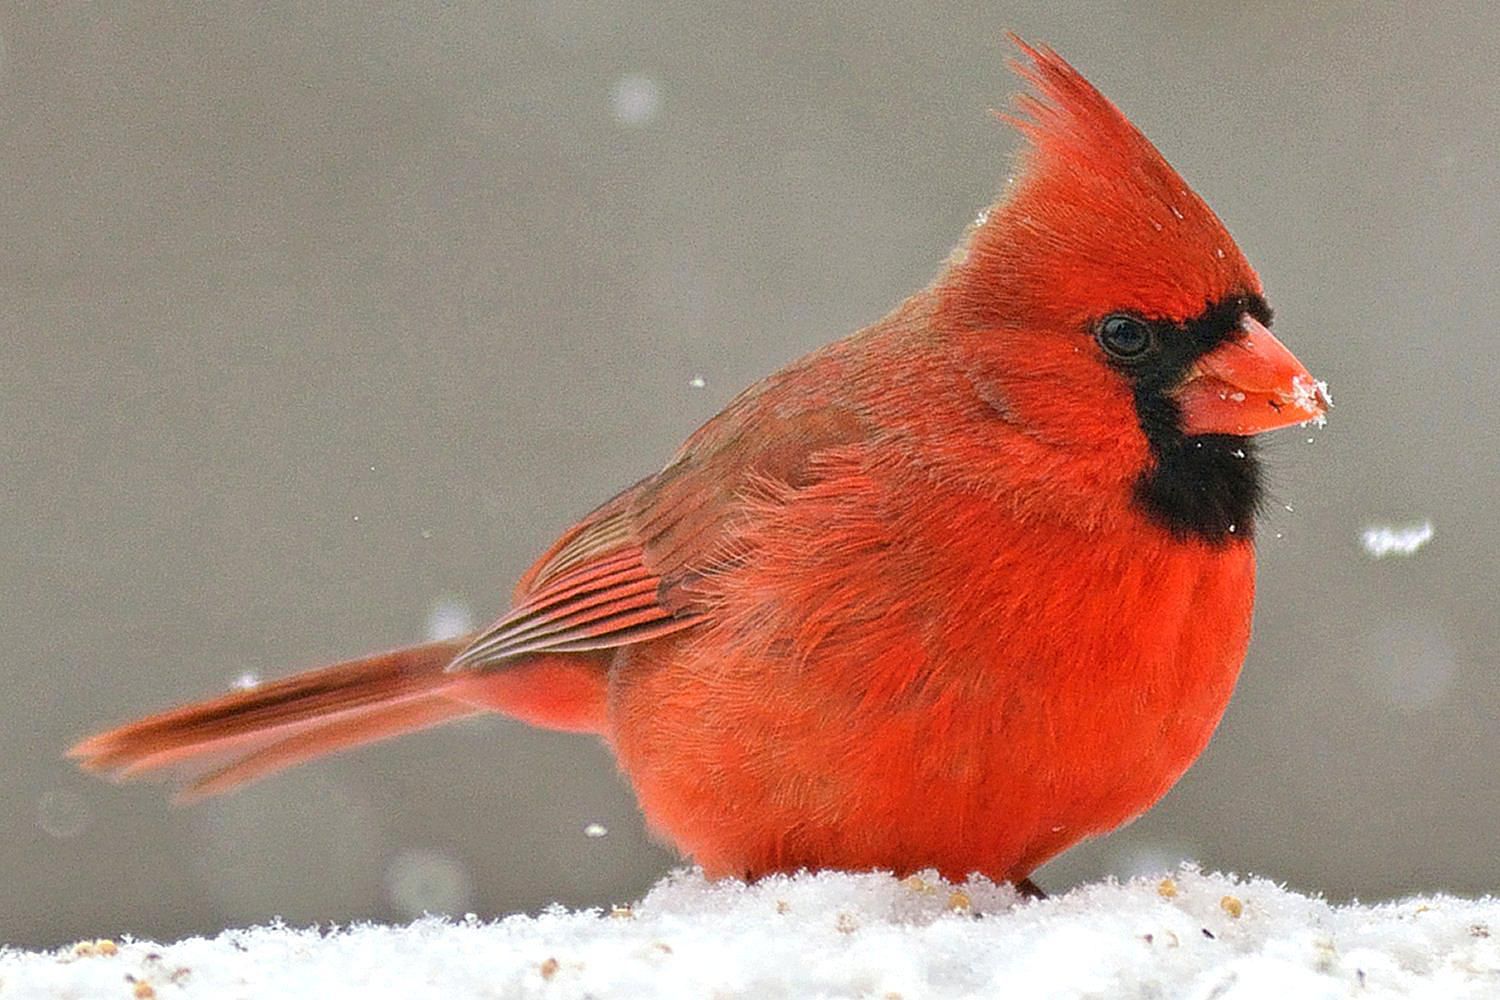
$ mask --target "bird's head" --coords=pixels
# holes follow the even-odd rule
[[[1259,279],[1218,218],[1117,108],[1056,53],[1015,40],[1025,60],[1014,67],[1035,91],[1019,96],[1009,120],[1027,139],[1019,168],[996,203],[977,220],[934,288],[976,383],[1033,439],[1107,454],[1133,471],[1132,501],[1172,533],[1217,542],[1246,537],[1262,492],[1251,436],[1321,418],[1328,404],[1325,389],[1269,330],[1271,316]]]

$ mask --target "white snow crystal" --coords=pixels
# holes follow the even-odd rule
[[[1307,375],[1300,375],[1293,379],[1292,390],[1292,401],[1297,407],[1310,410],[1319,407],[1320,402],[1323,409],[1333,406],[1333,401],[1326,381],[1314,379]],[[1325,427],[1327,421],[1325,414],[1319,412],[1319,415],[1304,423],[1304,426],[1310,423],[1319,428]]]
[[[657,115],[660,101],[658,84],[651,78],[641,74],[628,74],[618,79],[612,87],[611,98],[614,119],[623,125],[638,126],[649,124]]]
[[[83,797],[75,791],[53,789],[43,793],[38,800],[37,819],[39,827],[50,836],[65,839],[76,836],[86,829],[91,819],[89,807]]]
[[[471,632],[474,628],[472,611],[466,603],[454,597],[443,597],[436,601],[429,611],[426,624],[426,633],[429,641],[438,641],[455,638]]]
[[[830,873],[769,878],[750,886],[683,873],[668,877],[635,906],[570,913],[559,908],[490,922],[422,918],[407,926],[356,925],[340,930],[258,927],[170,944],[93,941],[51,952],[0,951],[0,981],[8,998],[128,996],[131,978],[174,1000],[257,996],[343,998],[545,997],[553,999],[888,997],[919,1000],[1009,997],[1209,997],[1239,1000],[1255,997],[1494,997],[1500,967],[1500,901],[1435,896],[1380,905],[1332,906],[1259,879],[1246,881],[1184,868],[1172,876],[1084,886],[1043,902],[1022,901],[1012,889],[980,880],[954,886],[929,876],[897,880],[887,875]]]
[[[403,852],[392,861],[386,872],[386,886],[388,897],[394,906],[409,918],[429,914],[453,914],[465,912],[471,904],[473,892],[472,879],[461,862],[441,852],[428,849],[411,849]]]
[[[1444,621],[1413,609],[1401,609],[1361,639],[1364,654],[1359,658],[1365,669],[1367,682],[1361,686],[1368,694],[1403,712],[1418,712],[1441,704],[1451,692],[1460,672],[1460,651]]]
[[[1406,556],[1413,554],[1431,540],[1435,530],[1429,520],[1418,524],[1404,526],[1374,525],[1366,528],[1362,535],[1362,544],[1368,554],[1377,559],[1392,555]]]

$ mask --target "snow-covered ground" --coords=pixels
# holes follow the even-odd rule
[[[956,888],[934,879],[832,874],[771,879],[749,887],[680,873],[665,880],[637,905],[608,912],[552,912],[493,921],[421,919],[408,926],[360,926],[334,931],[269,926],[168,944],[97,940],[52,953],[0,952],[0,998],[318,998],[756,998],[1171,998],[1230,1000],[1260,998],[1500,997],[1500,902],[1439,896],[1374,906],[1332,906],[1261,881],[1184,870],[1169,878],[1087,886],[1042,902],[1020,901],[1010,888],[977,882]]]

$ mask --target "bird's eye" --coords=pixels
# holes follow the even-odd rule
[[[1101,346],[1113,357],[1124,360],[1136,360],[1147,354],[1155,345],[1155,338],[1152,329],[1146,322],[1133,316],[1117,314],[1106,317],[1097,326],[1097,338]]]

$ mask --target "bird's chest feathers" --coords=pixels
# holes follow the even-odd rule
[[[963,771],[972,767],[1063,767],[1068,759],[1121,760],[1197,755],[1225,707],[1248,643],[1254,572],[1253,548],[1246,542],[1220,546],[1177,540],[1139,519],[1091,532],[1017,516],[1002,505],[967,494],[931,493],[896,510],[864,497],[856,504],[846,488],[798,504],[799,519],[778,524],[774,543],[759,550],[754,572],[735,576],[720,598],[720,631],[703,647],[732,652],[709,671],[718,683],[749,691],[774,717],[775,732],[827,733],[834,755],[864,755],[878,742],[893,767]],[[840,734],[861,734],[843,747]]]
[[[817,633],[820,643],[804,647],[806,667],[845,695],[824,703],[844,716],[825,723],[905,734],[918,781],[994,767],[1029,767],[1066,772],[1070,761],[1110,760],[1175,777],[1204,746],[1227,702],[1248,644],[1254,580],[1254,552],[1249,544],[1218,546],[1178,541],[1157,530],[1082,533],[1017,520],[991,507],[961,505],[909,525],[840,588],[826,578],[821,594],[861,593],[859,627]],[[808,591],[800,613],[815,621],[820,593]]]
[[[744,572],[720,576],[714,629],[673,646],[687,655],[658,670],[643,661],[622,670],[616,712],[641,720],[631,746],[620,746],[639,788],[657,753],[672,756],[661,768],[695,777],[681,808],[693,812],[718,789],[734,787],[736,809],[755,817],[786,809],[789,826],[834,840],[861,865],[899,867],[911,851],[946,871],[1022,872],[1079,838],[1117,825],[1157,800],[1203,749],[1227,702],[1248,642],[1254,566],[1251,547],[1175,542],[1163,531],[1068,533],[1015,519],[996,506],[937,496],[906,520],[895,520],[843,490],[829,490],[815,516],[768,533]],[[685,744],[671,735],[687,719],[711,721],[712,738]],[[727,820],[715,813],[705,828],[719,831]]]
[[[1212,711],[1215,721],[1248,645],[1254,578],[1254,551],[1248,543],[1217,547],[1174,540],[1157,531],[1074,533],[995,517],[959,545],[931,539],[926,575],[946,600],[930,600],[912,613],[924,621],[926,659],[941,681],[988,697],[994,710],[1087,719],[1093,714],[1122,727],[1132,718],[1190,716]]]

